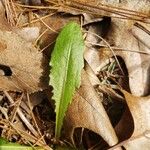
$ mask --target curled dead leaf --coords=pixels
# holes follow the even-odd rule
[[[80,89],[76,92],[74,96],[73,101],[70,105],[67,112],[65,122],[66,133],[69,137],[73,138],[73,133],[75,128],[80,127],[86,128],[100,135],[110,146],[115,145],[118,141],[117,137],[112,126],[104,108],[97,94],[89,80],[87,75],[85,71],[83,70],[82,74],[81,85]]]
[[[134,124],[134,131],[130,139],[124,145],[124,147],[128,150],[142,150],[140,149],[149,150],[150,148],[149,136],[150,126],[150,119],[149,121],[150,115],[150,96],[144,97],[139,97],[132,95],[129,93],[125,91],[123,91],[125,98],[127,102],[128,106],[133,118]]]

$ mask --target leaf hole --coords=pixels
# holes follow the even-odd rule
[[[12,71],[10,67],[5,65],[1,65],[0,63],[0,75],[7,76],[12,76]]]

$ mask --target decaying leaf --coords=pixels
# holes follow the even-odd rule
[[[34,92],[40,90],[47,87],[48,81],[47,82],[48,79],[46,75],[47,67],[48,64],[45,58],[42,53],[41,53],[30,43],[26,41],[16,34],[11,31],[1,31],[0,29],[0,69],[2,73],[0,77],[0,90],[21,91]]]
[[[130,139],[124,145],[124,147],[128,150],[142,150],[140,149],[149,150],[150,148],[150,131],[149,133],[150,129],[150,96],[144,97],[140,97],[134,96],[129,93],[125,91],[123,91],[125,98],[127,102],[128,106],[133,118],[134,122],[134,131]]]
[[[135,29],[136,22],[132,20],[120,20],[113,18],[111,24],[111,29],[108,34],[106,38],[109,44],[121,49],[121,51],[115,51],[116,55],[121,56],[125,62],[126,65],[128,70],[129,77],[129,81],[131,92],[135,95],[141,96],[143,95],[147,95],[149,92],[149,82],[148,84],[149,78],[149,69],[150,65],[149,60],[150,56],[148,55],[143,54],[140,52],[149,52],[149,46],[146,44],[149,40],[150,36],[149,35],[145,30],[141,31],[143,29],[141,29],[137,27]],[[135,0],[132,2],[130,1],[125,5],[132,9],[147,13],[148,14],[149,13],[150,3],[149,1],[141,1]],[[147,27],[147,30],[150,30],[149,24],[144,23]],[[148,39],[145,41],[146,43],[142,43],[144,39]]]
[[[80,127],[86,128],[93,131],[98,134],[102,136],[102,137],[110,146],[115,145],[118,141],[115,133],[113,128],[105,111],[100,100],[89,79],[88,80],[88,76],[84,70],[83,70],[81,78],[81,87],[77,91],[73,99],[73,101],[69,107],[68,110],[65,123],[66,133],[69,137],[73,138],[73,133],[75,128]]]
[[[33,39],[37,38],[39,30],[38,28],[35,29],[37,34],[29,38],[26,32],[24,32],[28,30],[28,34],[31,30],[35,30],[33,29],[27,28],[19,30],[20,29],[13,29],[7,22],[5,16],[5,10],[3,7],[2,3],[0,1],[0,55],[0,90],[19,91],[26,91],[30,93],[33,92],[46,88],[48,84],[48,75],[47,77],[48,64],[46,59],[43,55],[43,54],[38,51],[30,42],[27,42],[27,40],[33,41]]]

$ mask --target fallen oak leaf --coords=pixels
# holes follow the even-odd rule
[[[115,145],[118,141],[117,137],[104,108],[101,102],[88,77],[87,73],[83,70],[81,77],[81,86],[74,96],[73,100],[69,107],[66,115],[65,122],[66,136],[71,138],[73,142],[73,133],[75,128],[80,127],[86,128],[100,135],[110,146]]]
[[[124,28],[120,31],[120,27],[117,29],[116,27],[116,33],[114,34],[120,34],[117,38],[115,42],[118,47],[121,47],[127,50],[127,51],[119,51],[117,54],[123,58],[127,67],[128,72],[129,76],[129,83],[131,91],[134,95],[140,96],[147,95],[149,91],[149,86],[147,81],[149,80],[149,69],[150,65],[149,61],[150,55],[145,55],[138,53],[138,51],[140,51],[147,52],[149,48],[144,45],[137,39],[134,36],[130,31],[130,29],[134,28],[134,25],[130,26],[132,27],[129,26],[130,22],[124,24]],[[143,33],[142,35],[138,34],[142,37],[140,38],[145,38]],[[135,52],[130,52],[130,50],[135,50],[137,51],[137,53]],[[122,23],[121,27],[123,25]],[[120,41],[118,40],[119,38],[120,40]],[[119,23],[118,25],[120,26]],[[127,42],[122,42],[125,41]],[[121,32],[123,33],[120,33]]]
[[[111,24],[111,28],[106,38],[108,42],[109,43],[115,47],[117,47],[124,50],[120,51],[115,50],[116,55],[120,56],[125,62],[128,71],[129,77],[129,84],[131,92],[135,95],[139,96],[143,96],[148,94],[149,90],[149,85],[147,81],[149,80],[149,69],[150,65],[149,60],[150,56],[149,55],[145,55],[139,52],[148,52],[149,50],[148,46],[146,46],[149,40],[149,34],[145,33],[139,28],[138,30],[137,26],[135,29],[136,22],[133,20],[119,20],[115,18],[112,18]],[[149,13],[150,3],[149,1],[141,1],[137,0],[131,1],[130,0],[125,4],[130,8],[139,11],[147,13]],[[142,43],[141,39],[145,39],[146,37],[147,39],[146,43]],[[146,29],[150,29],[150,25],[145,23],[145,24],[148,28]]]
[[[4,74],[0,76],[0,90],[19,91],[26,91],[30,93],[41,90],[47,88],[48,84],[48,79],[47,72],[48,64],[46,59],[41,52],[38,51],[33,45],[22,38],[17,34],[12,31],[1,31],[0,29],[0,69]]]
[[[122,91],[125,97],[128,106],[130,111],[133,118],[134,124],[134,131],[131,137],[130,136],[131,140],[129,138],[128,140],[124,145],[124,147],[128,150],[140,150],[144,148],[144,150],[149,150],[150,148],[150,143],[149,139],[150,135],[148,131],[150,131],[150,119],[149,121],[150,115],[150,96],[144,97],[138,97],[131,94],[125,91]]]

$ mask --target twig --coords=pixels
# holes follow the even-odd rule
[[[114,51],[106,40],[100,36],[92,32],[88,31],[84,31],[84,32],[92,34],[102,40],[108,47],[112,53],[121,71],[124,76],[124,73],[121,67],[116,55]]]
[[[19,116],[28,128],[33,134],[34,135],[37,137],[39,137],[38,133],[37,132],[29,122],[25,116],[24,115],[22,111],[18,108],[17,112]],[[4,91],[4,93],[12,105],[14,102],[14,101],[7,91]]]
[[[55,14],[57,13],[55,12],[50,14],[49,14],[40,18],[40,19],[39,18],[37,19],[32,20],[30,23],[31,24],[35,23],[39,21],[40,21],[41,18],[43,20],[49,17],[54,15]],[[24,23],[23,25],[17,26],[19,27],[23,27],[29,25],[29,23]]]
[[[35,118],[33,112],[32,111],[30,99],[28,92],[27,95],[28,104],[31,114],[33,121],[38,132],[41,137],[38,141],[40,140],[44,141],[42,142],[45,143],[46,145],[46,143],[42,135],[42,133],[41,133]],[[36,143],[35,142],[35,144],[36,144]]]
[[[34,14],[46,27],[50,30],[56,33],[59,33],[57,31],[53,29],[48,25],[36,14]]]
[[[8,116],[6,110],[2,107],[0,105],[0,110],[7,120],[8,120]]]
[[[72,1],[74,0],[70,1],[64,2],[64,6],[66,5],[71,7],[74,8],[81,10],[85,10],[90,12],[94,12],[96,14],[101,14],[102,11],[109,12],[111,16],[111,17],[115,17],[111,15],[114,14],[121,16],[126,17],[126,19],[133,19],[142,21],[146,21],[144,20],[147,19],[146,22],[147,20],[150,24],[150,16],[147,14],[140,12],[132,10],[116,7],[110,5],[106,5],[99,3],[99,5],[92,3],[94,4],[89,4],[77,1]]]
[[[115,51],[123,51],[130,52],[143,54],[148,55],[150,55],[150,52],[146,52],[138,50],[139,51],[135,50],[127,49],[123,48],[119,47],[121,48],[112,46],[110,47]],[[104,50],[108,50],[108,46],[106,45],[96,43],[88,42],[90,41],[85,41],[85,43],[92,44],[90,45],[102,47],[107,48]]]
[[[45,9],[58,10],[59,7],[57,6],[36,6],[24,5],[16,3],[14,3],[14,5],[26,8],[39,9]]]
[[[38,138],[36,138],[33,136],[17,128],[11,123],[9,124],[15,129],[17,133],[23,137],[31,146],[34,146],[30,144],[29,141],[31,141],[33,143],[38,143],[36,144],[42,147],[46,150],[52,150],[48,145],[38,140]]]
[[[36,40],[33,45],[35,45],[36,46],[38,42],[40,39],[40,37],[41,39],[43,35],[47,32],[48,32],[49,29],[47,28],[46,27],[45,31],[44,31],[40,34]]]

